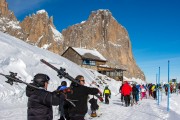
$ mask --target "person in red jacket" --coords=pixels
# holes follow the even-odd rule
[[[125,105],[127,108],[130,104],[130,96],[132,89],[130,85],[129,85],[127,81],[125,81],[123,87],[122,86],[122,91],[121,91],[124,96],[125,104]]]

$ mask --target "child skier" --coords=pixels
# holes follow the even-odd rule
[[[109,86],[106,86],[103,93],[103,98],[105,94],[105,104],[109,104],[109,99],[111,96],[111,90],[107,87]]]
[[[97,117],[96,110],[98,110],[99,106],[97,103],[97,99],[94,98],[94,95],[93,98],[90,99],[89,102],[91,104],[90,108],[91,106],[91,112],[92,110],[91,117]]]

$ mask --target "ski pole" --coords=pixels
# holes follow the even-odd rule
[[[121,93],[118,93],[114,96],[116,96]]]

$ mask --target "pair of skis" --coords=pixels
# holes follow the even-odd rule
[[[1,75],[7,78],[8,80],[4,82],[6,82],[11,85],[15,84],[14,83],[14,82],[17,83],[22,83],[26,85],[35,89],[41,89],[31,84],[27,83],[23,81],[18,78],[17,77],[17,73],[11,72],[10,71],[10,75],[6,75],[2,73],[0,73],[0,75]],[[73,100],[68,99],[64,99],[67,101],[75,107],[77,106],[72,102]]]
[[[65,73],[66,69],[61,67],[60,68],[60,69],[57,68],[48,62],[43,59],[40,60],[40,61],[48,66],[54,70],[58,73],[58,76],[60,79],[64,77],[65,78],[69,80],[78,84],[79,85],[81,84],[71,76],[66,72]],[[96,94],[95,96],[102,102],[103,102],[103,99],[100,95]]]
[[[64,77],[65,78],[80,85],[81,84],[77,81],[67,73],[66,73],[64,68],[60,67],[60,69],[57,68],[48,62],[43,59],[40,60],[40,61],[48,66],[54,70],[58,73],[58,76],[60,79]],[[18,78],[17,77],[17,73],[11,72],[10,71],[10,75],[6,75],[2,73],[0,73],[0,75],[1,75],[7,78],[8,80],[6,82],[11,85],[13,85],[14,82],[19,83],[21,83],[26,84],[26,85],[36,89],[40,89],[39,88],[23,81]],[[99,95],[96,94],[95,96],[102,102],[103,102],[103,98]],[[67,100],[68,101],[71,103],[72,103],[71,101]]]

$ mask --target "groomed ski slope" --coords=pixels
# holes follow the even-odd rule
[[[127,107],[122,106],[121,101],[120,103],[120,98],[118,97],[113,96],[111,100],[109,105],[107,105],[103,103],[99,103],[100,107],[100,108],[97,112],[98,114],[102,113],[101,117],[93,118],[93,120],[180,120],[180,112],[179,103],[180,95],[173,94],[171,97],[171,103],[170,112],[167,112],[166,105],[167,100],[166,102],[165,94],[160,106],[158,106],[156,101],[151,98],[141,100],[138,105]],[[26,104],[22,104],[14,105],[15,104],[4,105],[0,104],[1,107],[0,112],[0,119],[3,120],[26,120]],[[55,114],[54,115],[54,120],[56,120],[60,117],[59,116],[57,113],[56,109],[54,109]],[[86,120],[90,120],[90,117],[88,113],[86,116]]]
[[[115,96],[118,92],[121,83],[108,78],[110,80],[105,80],[105,83],[99,84],[98,81],[101,81],[97,76],[105,77],[104,76],[94,71],[82,68],[79,66],[60,56],[50,52],[28,44],[18,39],[4,33],[0,32],[0,49],[1,47],[0,56],[0,68],[1,66],[0,72],[5,74],[9,74],[9,71],[17,72],[19,77],[26,82],[30,83],[33,77],[36,73],[44,73],[50,76],[51,79],[48,88],[49,92],[55,90],[63,79],[59,79],[57,76],[57,73],[50,68],[40,62],[40,59],[44,59],[52,64],[57,67],[64,67],[69,74],[74,77],[80,74],[84,76],[86,81],[86,85],[89,86],[94,80],[100,85],[99,89],[102,91],[107,84],[112,91],[112,95],[109,106],[103,103],[99,103],[100,108],[97,112],[102,115],[99,117],[92,119],[97,120],[157,120],[180,120],[180,109],[179,104],[180,96],[175,94],[171,96],[170,105],[171,105],[169,114],[166,110],[167,103],[165,94],[159,107],[156,102],[156,101],[151,98],[145,99],[139,102],[139,105],[135,105],[131,107],[124,107],[120,101],[120,95]],[[7,79],[0,75],[0,120],[27,120],[27,98],[25,94],[25,89],[26,85],[15,83],[12,87],[4,81]],[[54,107],[54,120],[57,120],[59,117],[57,107]],[[90,112],[89,110],[86,116],[86,120],[88,120]],[[143,83],[142,81],[138,80],[139,83]],[[67,79],[68,86],[70,83]]]

